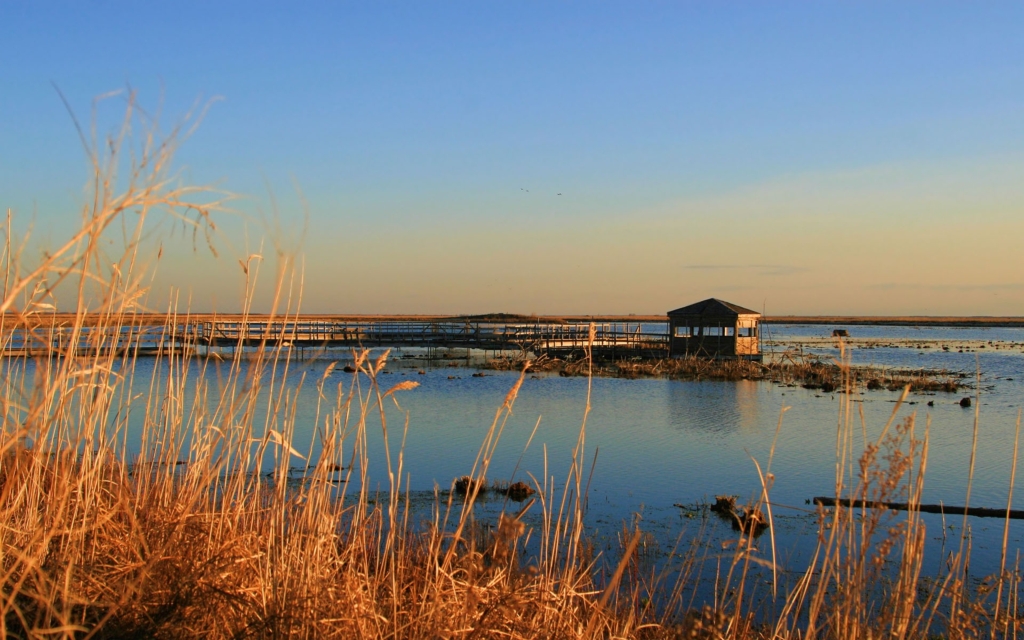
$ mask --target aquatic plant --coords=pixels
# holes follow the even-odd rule
[[[558,372],[562,376],[582,376],[591,375],[628,378],[656,377],[687,380],[719,380],[723,381],[760,380],[798,384],[810,389],[819,389],[828,393],[843,389],[844,369],[852,371],[852,389],[901,391],[908,384],[913,392],[941,391],[952,393],[964,387],[966,381],[962,375],[947,371],[925,370],[913,370],[844,364],[798,354],[786,354],[776,360],[761,362],[746,359],[708,358],[698,356],[658,359],[620,359],[598,360],[588,365],[587,359],[574,360],[546,357],[499,356],[483,363],[484,367],[499,370],[518,370],[527,365],[534,371]]]

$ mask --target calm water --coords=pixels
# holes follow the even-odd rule
[[[841,395],[769,383],[596,378],[592,382],[591,412],[587,424],[588,461],[597,449],[597,467],[591,487],[591,498],[633,506],[695,501],[719,493],[753,494],[760,487],[751,456],[765,464],[783,407],[787,407],[772,468],[777,478],[773,494],[778,502],[802,505],[806,498],[828,494],[834,485],[835,441]],[[999,342],[1007,347],[945,352],[904,347],[853,348],[853,362],[892,367],[919,367],[968,373],[971,382],[981,367],[981,430],[973,503],[988,506],[1005,505],[1017,411],[1024,400],[1024,330],[907,329],[892,327],[850,327],[857,339],[868,330],[882,338],[948,341],[957,345]],[[496,411],[519,374],[488,371],[486,378],[471,377],[475,369],[443,367],[425,370],[423,376],[394,357],[380,383],[384,388],[408,378],[420,383],[417,389],[398,394],[401,409],[409,414],[406,467],[414,489],[431,489],[435,482],[447,488],[453,478],[467,472]],[[542,374],[526,379],[492,465],[491,477],[508,479],[515,466],[541,477],[545,444],[551,473],[564,469],[576,441],[585,408],[587,379]],[[898,415],[917,414],[920,429],[931,420],[929,472],[925,501],[962,504],[975,411],[958,406],[963,395],[976,395],[973,388],[957,393],[913,394]],[[864,412],[868,436],[876,435],[892,412],[898,392],[871,391],[855,397]],[[793,343],[825,334],[821,327],[773,327],[773,339]],[[328,363],[302,363],[308,378],[318,378]],[[386,410],[393,429],[404,422],[404,414],[392,405]],[[523,453],[526,442],[538,418],[541,424],[531,447]],[[331,377],[348,385],[351,375],[336,371]],[[824,356],[835,355],[834,348],[815,349]]]
[[[753,459],[766,466],[780,416],[782,424],[771,469],[776,478],[771,494],[776,519],[775,536],[784,561],[799,569],[801,555],[814,544],[814,519],[806,500],[834,492],[837,425],[843,396],[765,382],[693,382],[653,379],[594,378],[586,434],[587,465],[597,456],[589,494],[590,531],[611,546],[623,523],[637,519],[668,548],[681,531],[695,531],[700,524],[675,505],[694,505],[720,494],[738,494],[741,503],[758,495],[761,486]],[[888,367],[942,369],[974,375],[980,369],[980,429],[972,506],[1005,507],[1017,416],[1024,399],[1024,329],[971,329],[879,327],[847,327],[853,340],[853,362]],[[385,388],[412,378],[421,386],[397,395],[400,408],[389,402],[385,410],[394,449],[398,447],[408,415],[404,469],[413,492],[448,490],[454,478],[469,472],[485,435],[518,373],[487,372],[487,377],[471,377],[475,369],[443,367],[416,371],[422,364],[411,364],[396,350],[380,383]],[[488,478],[510,480],[542,479],[545,473],[563,483],[584,415],[588,380],[540,374],[525,381],[494,457]],[[958,406],[963,395],[976,396],[978,388],[956,393],[914,394],[899,411],[900,418],[916,414],[920,434],[929,423],[930,446],[924,502],[964,505],[975,410]],[[828,326],[771,326],[771,350],[796,349],[825,358],[837,356]],[[296,363],[291,380],[307,375],[298,410],[298,450],[303,451],[312,438],[316,399],[315,384],[331,360]],[[1002,520],[970,519],[975,573],[989,573],[997,569]],[[894,409],[898,392],[872,391],[855,396],[869,439],[876,436]],[[384,489],[388,486],[380,428],[371,429],[371,482]],[[927,516],[929,550],[940,564],[943,526],[941,516]],[[1011,530],[1011,556],[1024,539],[1024,525],[1015,522]],[[329,380],[348,387],[354,380],[339,366]],[[732,536],[726,525],[712,525],[712,538]],[[1024,498],[1024,471],[1014,487],[1018,505]],[[946,531],[959,533],[961,519],[948,517]],[[529,448],[526,442],[539,419],[540,425]]]
[[[693,505],[719,494],[737,494],[742,502],[757,495],[761,485],[752,458],[765,466],[780,417],[782,422],[772,468],[776,478],[771,494],[777,519],[776,534],[781,546],[789,545],[795,559],[813,541],[814,519],[806,513],[808,498],[834,493],[836,436],[842,396],[764,382],[732,382],[594,378],[586,436],[586,461],[598,454],[589,495],[592,530],[611,537],[639,513],[645,527],[662,534],[665,545],[683,528],[696,526],[676,504]],[[853,362],[893,368],[924,368],[968,374],[972,382],[980,370],[980,435],[971,505],[1002,508],[1006,504],[1017,416],[1024,399],[1024,329],[849,327]],[[391,404],[386,410],[395,447],[408,412],[405,468],[412,491],[448,489],[453,479],[468,472],[498,408],[517,377],[516,373],[487,372],[487,377],[471,377],[475,369],[442,367],[423,371],[405,367],[397,351],[380,383],[385,388],[409,378],[421,383],[417,389],[398,394],[400,409]],[[563,482],[584,415],[588,380],[540,374],[525,381],[492,463],[488,478],[509,480],[543,478],[546,458],[548,475]],[[973,387],[958,393],[913,394],[899,412],[900,418],[916,414],[919,432],[929,423],[930,445],[924,502],[964,505],[975,411],[959,406],[960,398],[979,392]],[[839,355],[829,336],[833,326],[772,326],[772,349],[794,348],[826,358]],[[977,572],[996,566],[1003,523],[996,519],[969,519],[974,546],[973,564]],[[876,437],[893,411],[898,392],[872,391],[855,396],[868,438]],[[933,548],[942,543],[941,516],[926,516]],[[385,487],[387,480],[382,454],[372,461],[371,477]],[[327,361],[301,364],[309,379],[318,379]],[[1024,525],[1013,524],[1010,544],[1016,549],[1024,538]],[[300,425],[313,420],[311,399],[300,407]],[[1014,495],[1024,500],[1024,473],[1019,473]],[[381,453],[380,430],[374,430],[371,448]],[[352,375],[336,372],[331,377],[348,385]],[[529,448],[525,445],[538,419],[541,423]],[[961,519],[946,519],[958,532]]]

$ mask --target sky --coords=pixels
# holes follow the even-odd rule
[[[173,224],[159,224],[145,242],[155,269],[146,304],[163,310],[172,296],[195,311],[234,312],[242,307],[247,277],[238,263],[259,254],[254,310],[268,311],[283,255],[293,264],[292,295],[307,313],[420,313],[657,314],[712,296],[775,315],[1024,315],[1024,5],[1018,3],[746,2],[151,2],[3,0],[0,11],[0,207],[13,211],[16,235],[30,235],[25,261],[73,235],[88,197],[90,166],[74,121],[103,135],[116,131],[130,92],[166,134],[192,111],[203,115],[174,158],[175,179],[232,195],[217,218],[216,257]]]

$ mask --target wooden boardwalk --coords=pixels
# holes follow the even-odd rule
[[[7,355],[51,355],[65,353],[76,340],[78,353],[128,351],[143,355],[176,351],[218,352],[255,348],[261,345],[306,348],[386,347],[440,349],[474,349],[492,351],[526,351],[557,354],[583,350],[587,343],[591,323],[595,326],[594,352],[603,355],[658,357],[667,356],[668,332],[666,316],[506,316],[501,314],[486,316],[305,315],[284,322],[257,315],[199,314],[171,317],[161,314],[140,314],[123,327],[107,327],[99,316],[86,316],[76,334],[74,314],[57,313],[37,317],[30,331],[9,316],[4,318],[0,336],[0,353]],[[777,316],[761,318],[763,324],[785,323],[838,325],[869,324],[931,326],[973,326],[1024,327],[1024,317],[905,317]]]
[[[254,346],[262,344],[289,344],[294,346],[355,347],[397,347],[527,351],[537,353],[557,353],[584,350],[590,340],[591,323],[505,322],[463,320],[436,321],[399,320],[376,321],[210,321],[197,323],[192,330],[198,343],[219,347]],[[638,321],[617,323],[594,323],[594,336],[592,347],[595,351],[654,356],[667,355],[668,331],[651,331]]]
[[[262,318],[195,318],[184,320],[150,317],[135,324],[118,327],[85,326],[75,333],[73,325],[61,323],[39,326],[32,330],[9,328],[4,337],[4,354],[36,355],[65,353],[77,341],[77,352],[129,351],[143,355],[182,350],[205,352],[223,352],[262,347],[333,348],[385,347],[439,349],[466,349],[560,354],[581,351],[588,346],[592,324],[594,328],[593,351],[601,355],[659,357],[667,355],[668,343],[667,326],[661,323],[631,321],[590,323],[539,319],[529,322],[462,319],[362,319],[358,318],[277,320]]]

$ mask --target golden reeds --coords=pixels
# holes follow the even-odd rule
[[[200,358],[194,348],[159,353],[151,377],[136,372],[138,358],[113,342],[145,308],[144,224],[157,209],[189,223],[199,236],[213,238],[217,194],[176,186],[168,174],[176,133],[163,140],[147,129],[134,155],[122,156],[138,111],[129,98],[125,126],[108,144],[87,143],[95,174],[81,229],[37,265],[26,267],[7,225],[5,290],[0,309],[3,348],[26,335],[52,345],[52,312],[59,293],[61,308],[74,307],[70,341],[35,356],[6,354],[0,370],[0,635],[15,637],[142,637],[593,638],[782,638],[927,637],[938,629],[949,638],[1016,633],[1019,574],[1009,567],[982,593],[971,589],[965,576],[969,549],[962,546],[929,591],[921,589],[924,527],[917,515],[866,509],[821,509],[818,546],[797,583],[785,591],[773,580],[774,618],[757,618],[752,570],[777,567],[754,547],[755,530],[771,524],[771,456],[762,470],[761,498],[746,508],[732,551],[719,559],[715,600],[695,603],[683,595],[710,558],[695,544],[668,573],[642,564],[649,537],[636,525],[623,530],[621,556],[600,564],[585,532],[586,498],[595,461],[586,459],[588,396],[567,476],[558,483],[546,467],[541,478],[502,487],[528,501],[489,525],[475,520],[473,508],[520,390],[525,368],[497,410],[458,500],[439,492],[429,523],[412,523],[402,446],[392,451],[388,433],[409,428],[389,423],[383,405],[416,387],[409,381],[383,389],[378,380],[387,357],[355,352],[353,371],[335,383],[330,366],[316,384],[315,442],[303,451],[294,446],[300,387],[290,381],[290,348],[280,343],[260,345],[244,358]],[[881,437],[858,453],[852,404],[845,400],[837,429],[836,492],[858,499],[919,501],[927,462],[927,424],[922,435],[914,418],[890,420]],[[382,430],[388,485],[383,497],[369,494],[369,429]],[[276,281],[275,312],[286,319],[296,313],[299,294],[282,272]],[[101,240],[124,227],[123,255],[108,257]],[[855,374],[846,363],[834,371],[841,389],[853,389]],[[245,290],[251,291],[259,275],[259,261],[244,261]],[[129,447],[129,424],[141,424],[138,448]],[[540,511],[538,531],[522,520],[531,508]],[[165,329],[170,334],[182,325],[172,306]],[[296,463],[305,471],[301,483],[288,482]],[[589,356],[576,366],[598,374]],[[523,554],[528,538],[537,553]],[[1004,547],[1004,567],[1013,566]]]

